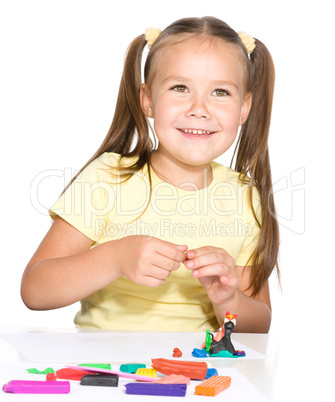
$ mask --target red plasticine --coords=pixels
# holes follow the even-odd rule
[[[215,396],[221,392],[231,386],[231,377],[225,376],[213,376],[208,379],[202,382],[200,385],[196,386],[195,391],[195,395]]]
[[[48,373],[46,377],[46,381],[56,381],[57,379],[57,378],[55,373]]]
[[[168,375],[173,374],[179,374],[183,375],[192,379],[197,379],[201,380],[206,378],[208,368],[206,362],[181,361],[170,360],[161,358],[157,359],[152,359],[152,367],[161,373]]]
[[[180,349],[178,348],[174,348],[173,353],[173,357],[181,357],[182,355],[182,353]]]
[[[60,369],[55,372],[56,376],[58,379],[62,379],[75,380],[80,381],[83,376],[88,374],[92,374],[90,372],[80,371],[69,368],[64,368]]]

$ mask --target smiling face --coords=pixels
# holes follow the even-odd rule
[[[251,95],[245,93],[244,82],[244,69],[239,54],[232,46],[220,40],[197,38],[188,39],[160,50],[155,67],[155,73],[150,89],[143,83],[141,91],[141,102],[144,113],[149,117],[154,117],[154,127],[159,143],[158,147],[155,153],[155,158],[166,166],[173,167],[173,164],[183,165],[189,169],[192,166],[207,168],[213,160],[228,150],[235,140],[239,126],[245,122],[251,105]]]

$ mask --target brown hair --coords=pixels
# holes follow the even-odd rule
[[[252,208],[257,224],[261,228],[259,240],[255,250],[247,265],[253,265],[250,288],[253,295],[257,295],[275,267],[279,278],[278,258],[279,246],[279,231],[275,211],[272,189],[271,171],[269,162],[268,139],[271,115],[274,84],[274,65],[269,51],[259,40],[255,39],[256,47],[249,57],[245,48],[238,35],[229,25],[214,17],[204,17],[202,18],[184,18],[173,23],[164,30],[153,44],[148,54],[144,69],[144,79],[149,87],[153,79],[155,70],[155,61],[164,47],[183,40],[191,36],[219,39],[234,46],[239,53],[245,72],[246,91],[252,92],[252,106],[247,120],[242,127],[234,154],[235,162],[235,170],[240,173],[240,180],[249,185],[249,198],[252,206],[252,192],[254,185],[260,194],[262,211],[260,223],[257,218],[253,206]],[[110,128],[102,144],[96,152],[79,173],[92,161],[105,152],[114,152],[120,154],[121,158],[126,157],[138,156],[133,165],[124,168],[120,166],[118,170],[127,179],[144,167],[148,166],[149,180],[151,184],[150,165],[150,158],[154,145],[149,134],[150,125],[142,110],[140,101],[142,52],[146,44],[145,35],[139,35],[130,45],[127,51],[114,117]]]

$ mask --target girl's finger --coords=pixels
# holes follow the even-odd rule
[[[192,275],[193,277],[200,278],[208,276],[232,276],[233,274],[229,268],[220,264],[211,264],[213,265],[208,265],[204,267],[198,268],[194,270],[193,269]]]
[[[234,260],[226,253],[219,253],[215,253],[205,254],[188,260],[184,262],[186,268],[191,269],[195,269],[206,266],[215,264],[234,265]]]

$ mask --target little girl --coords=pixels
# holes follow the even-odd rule
[[[50,210],[53,224],[27,266],[23,275],[21,292],[24,303],[31,309],[41,310],[60,308],[81,300],[81,310],[75,317],[76,327],[127,330],[197,331],[202,328],[217,330],[222,324],[227,310],[239,315],[236,332],[268,332],[271,319],[271,310],[268,279],[274,268],[278,269],[279,234],[271,188],[268,141],[274,82],[274,66],[267,48],[259,41],[245,34],[236,32],[218,18],[206,17],[185,19],[174,22],[162,32],[151,29],[136,38],[128,49],[114,117],[109,132],[99,149],[73,180]],[[229,149],[240,128],[236,151],[235,171],[213,161]],[[144,84],[141,79],[142,54],[147,44],[149,49],[144,69]],[[151,117],[158,144],[153,142],[149,133]]]

